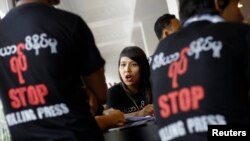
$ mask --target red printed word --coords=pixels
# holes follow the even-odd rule
[[[180,60],[176,62],[173,62],[169,67],[168,75],[171,79],[172,77],[172,88],[177,88],[178,86],[178,82],[177,82],[178,80],[177,79],[178,75],[183,75],[187,70],[188,60],[185,55],[186,53],[189,49],[190,48],[185,47],[187,48],[183,48],[180,54]]]
[[[199,108],[199,104],[200,102],[204,97],[204,91],[203,87],[199,86],[193,86],[190,88],[183,88],[179,91],[173,91],[169,93],[162,95],[158,98],[158,102],[160,109],[160,114],[162,118],[167,118],[172,114],[176,114],[180,112],[187,112],[191,110],[196,110]]]
[[[23,77],[22,72],[26,71],[27,69],[27,62],[26,57],[23,53],[21,49],[25,49],[25,47],[24,43],[20,43],[19,45],[18,43],[17,50],[17,57],[15,56],[11,57],[10,62],[11,71],[14,73],[16,73],[18,77],[18,80],[20,84],[24,84],[25,82],[24,78]]]
[[[15,88],[10,89],[8,93],[9,97],[11,100],[11,106],[15,109],[21,108],[22,107],[26,107],[28,104],[34,106],[44,104],[46,103],[45,97],[48,93],[48,90],[46,86],[47,85],[41,84],[33,86],[31,85],[27,87],[23,87]]]

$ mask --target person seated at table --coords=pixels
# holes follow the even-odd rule
[[[118,109],[125,113],[125,117],[136,116],[143,116],[152,115],[154,111],[152,103],[152,97],[150,81],[149,76],[150,78],[150,69],[148,61],[146,56],[144,52],[140,47],[134,46],[130,46],[124,48],[120,54],[119,61],[118,60],[119,75],[121,82],[113,86],[108,89],[108,99],[107,107],[112,108]]]
[[[102,131],[104,131],[110,128],[118,127],[123,126],[125,121],[124,114],[124,113],[119,110],[111,108],[107,108],[103,105],[98,105],[95,97],[88,88],[84,90],[87,91],[88,97],[88,102],[90,106],[90,110],[93,116],[95,116],[95,119],[98,125]]]

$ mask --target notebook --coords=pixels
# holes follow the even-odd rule
[[[147,116],[143,117],[128,117],[124,118],[126,119],[125,125],[121,127],[111,128],[108,130],[109,132],[114,131],[118,131],[133,127],[147,125],[149,122],[154,121],[155,121],[155,117],[153,116]]]

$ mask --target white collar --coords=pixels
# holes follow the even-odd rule
[[[204,14],[202,15],[196,15],[192,17],[191,17],[184,22],[183,27],[185,27],[194,22],[201,21],[209,21],[213,23],[223,22],[225,21],[222,17],[218,15]]]

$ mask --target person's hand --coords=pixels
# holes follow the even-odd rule
[[[119,126],[125,125],[124,124],[125,120],[124,113],[119,110],[118,110],[111,108],[107,110],[104,110],[103,114],[109,117],[111,121],[112,121],[114,125]]]
[[[153,104],[150,104],[146,105],[140,112],[139,110],[139,115],[142,116],[153,115],[154,113],[154,111]]]

